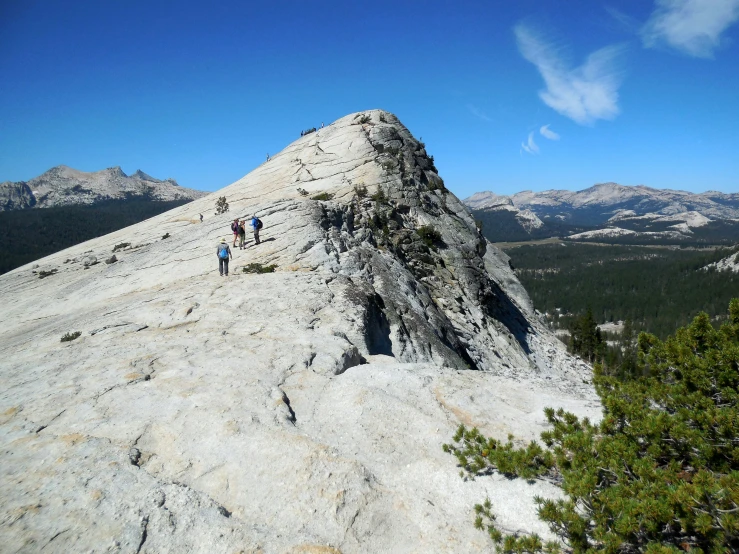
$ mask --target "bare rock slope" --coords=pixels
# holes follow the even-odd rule
[[[129,176],[125,174],[119,166],[95,172],[84,172],[60,164],[28,182],[0,182],[0,211],[30,208],[44,208],[82,204],[92,204],[103,201],[142,197],[157,201],[190,200],[208,195],[204,192],[181,187],[173,179],[159,180],[139,170]]]
[[[347,116],[297,141],[239,181],[218,192],[141,223],[66,250],[0,277],[0,373],[4,386],[0,396],[0,524],[5,552],[100,552],[476,552],[490,549],[486,535],[472,528],[471,506],[488,496],[494,499],[501,528],[547,533],[536,518],[533,497],[559,494],[547,481],[530,484],[496,477],[463,482],[452,458],[440,450],[461,421],[503,439],[510,431],[523,441],[537,437],[543,426],[542,407],[550,405],[593,416],[599,412],[586,367],[573,360],[542,324],[503,255],[481,237],[467,209],[444,186],[424,148],[391,113],[375,110]],[[235,251],[229,278],[217,275],[216,242],[229,232],[229,220],[256,214],[265,222],[261,244]],[[230,212],[212,216],[216,196],[227,196]],[[275,266],[273,273],[242,273],[242,268]],[[59,342],[63,334],[81,332],[75,341]]]

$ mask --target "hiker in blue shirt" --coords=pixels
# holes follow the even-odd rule
[[[255,214],[251,219],[251,224],[253,228],[255,244],[260,244],[259,232],[263,225],[261,221]]]
[[[217,247],[217,254],[219,262],[219,270],[220,276],[224,275],[228,276],[228,271],[229,259],[232,259],[232,254],[229,246],[226,241],[225,237],[221,239],[221,240]]]

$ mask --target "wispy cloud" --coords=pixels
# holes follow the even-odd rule
[[[535,132],[530,132],[528,136],[528,141],[521,144],[521,149],[526,152],[533,155],[539,153],[539,146],[535,143],[534,138]]]
[[[559,140],[561,135],[549,129],[550,124],[546,124],[540,128],[540,134],[546,138],[550,140]]]
[[[722,44],[721,35],[726,29],[739,19],[739,0],[656,0],[656,8],[642,31],[643,44],[647,47],[666,45],[694,57],[710,58],[717,47]]]
[[[519,49],[524,58],[535,65],[545,81],[546,89],[538,93],[544,103],[558,112],[581,124],[590,124],[599,119],[612,119],[619,113],[618,102],[618,92],[621,82],[618,66],[624,47],[620,45],[612,45],[596,51],[589,55],[583,64],[578,67],[572,68],[562,59],[556,46],[546,41],[536,32],[524,24],[513,27]]]
[[[489,122],[494,121],[484,112],[472,104],[468,104],[467,107],[472,114],[478,118],[484,121]]]
[[[641,32],[642,22],[636,18],[612,6],[606,6],[604,7],[606,11],[617,24],[620,29],[631,34],[637,34]]]

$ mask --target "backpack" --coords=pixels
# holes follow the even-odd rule
[[[233,233],[238,232],[239,225],[237,224],[239,223],[232,222],[231,227]]]
[[[263,225],[262,221],[258,218],[257,219],[257,230],[262,229]]]
[[[219,249],[218,256],[221,259],[228,259],[229,256],[228,251],[228,245],[224,244],[222,244]]]

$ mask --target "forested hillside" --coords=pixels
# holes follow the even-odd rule
[[[739,273],[700,270],[707,264],[718,260],[738,249],[677,249],[673,248],[563,243],[538,245],[522,246],[507,249],[521,281],[531,296],[536,308],[549,314],[554,327],[566,328],[572,316],[581,316],[590,308],[597,323],[631,319],[637,330],[645,330],[663,338],[689,322],[702,310],[712,317],[723,315],[730,300],[739,290]]]
[[[152,217],[188,202],[182,200],[159,202],[146,199],[125,200],[104,202],[93,205],[81,205],[40,209],[0,212],[0,274],[5,273],[15,268],[78,243],[109,233]]]

